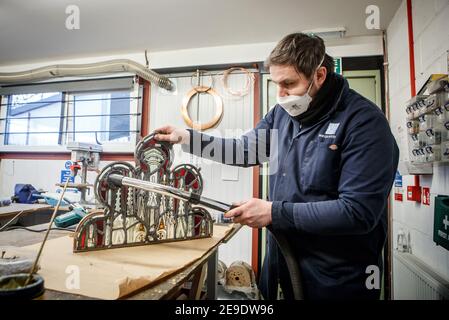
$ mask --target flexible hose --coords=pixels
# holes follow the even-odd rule
[[[267,228],[271,233],[281,251],[282,255],[283,255],[289,272],[291,285],[292,286],[293,296],[295,300],[303,300],[304,298],[303,292],[302,279],[299,267],[293,250],[290,244],[287,239],[283,234],[277,233],[272,230],[271,226],[267,226]]]
[[[71,64],[51,65],[24,71],[7,73],[0,73],[0,83],[21,83],[25,82],[46,80],[60,77],[79,76],[88,76],[122,72],[128,72],[133,73],[144,79],[153,83],[167,90],[173,90],[173,84],[167,77],[160,75],[153,71],[138,63],[128,59],[116,59],[114,60],[85,64]]]

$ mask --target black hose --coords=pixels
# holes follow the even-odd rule
[[[277,233],[272,230],[271,226],[267,226],[267,228],[271,233],[277,244],[283,256],[287,266],[289,273],[293,294],[294,300],[304,300],[303,288],[302,283],[302,279],[298,263],[296,259],[296,256],[290,244],[287,239],[283,234]]]

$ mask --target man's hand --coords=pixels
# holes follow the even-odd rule
[[[250,200],[238,203],[234,203],[237,207],[225,213],[225,218],[233,218],[233,222],[238,223],[252,227],[257,228],[261,228],[271,224],[272,220],[271,210],[272,206],[272,202],[267,201],[255,198],[250,199]]]
[[[158,128],[154,131],[158,134],[155,135],[155,139],[161,141],[166,141],[174,144],[177,143],[184,144],[188,144],[189,142],[190,136],[189,132],[185,129],[176,128],[176,127],[169,125]]]

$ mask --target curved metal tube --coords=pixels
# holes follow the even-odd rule
[[[153,71],[134,61],[127,59],[116,59],[107,61],[87,64],[71,64],[51,65],[25,71],[6,73],[0,73],[0,83],[21,83],[31,81],[38,81],[51,79],[60,77],[77,76],[88,76],[122,72],[127,72],[134,73],[140,77],[157,85],[167,90],[173,90],[173,84],[167,77],[160,75]]]
[[[211,209],[214,209],[220,211],[225,212],[230,210],[232,206],[228,204],[199,195],[196,193],[182,190],[169,186],[133,178],[126,177],[118,174],[112,174],[108,176],[108,181],[113,184],[117,186],[126,186],[157,193],[163,195],[173,197],[182,200],[188,201],[194,204],[199,204]]]
[[[116,174],[112,174],[108,176],[108,182],[116,186],[126,186],[157,193],[183,200],[189,201],[194,204],[199,204],[211,209],[214,209],[223,212],[231,210],[234,206],[190,192],[178,189],[173,187],[132,178],[126,177]],[[267,228],[273,235],[283,255],[289,271],[294,298],[296,300],[303,300],[303,292],[301,274],[298,265],[296,261],[294,252],[284,235],[274,232],[271,228]]]

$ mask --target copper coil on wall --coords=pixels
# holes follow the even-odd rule
[[[224,71],[222,79],[222,83],[225,90],[230,94],[236,96],[244,96],[248,94],[250,90],[250,86],[253,80],[254,80],[254,76],[253,73],[242,67],[232,67]],[[228,78],[231,73],[238,70],[243,72],[247,75],[245,85],[242,90],[239,91],[233,90],[228,86]]]

